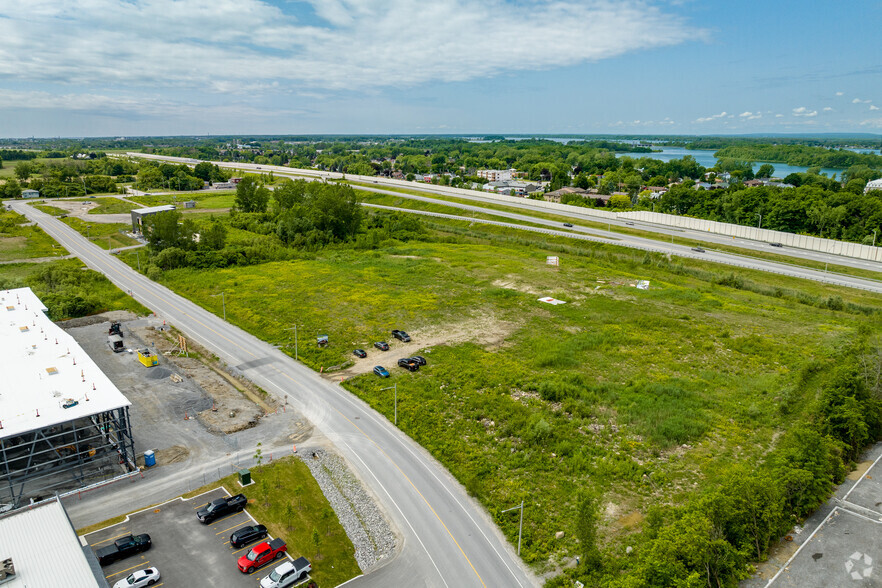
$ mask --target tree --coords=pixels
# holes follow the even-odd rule
[[[756,178],[769,178],[773,176],[775,169],[771,164],[765,163],[767,164],[762,164],[758,170],[755,175]]]
[[[627,195],[617,194],[612,196],[609,200],[609,206],[613,208],[631,208],[631,199]]]
[[[21,197],[22,191],[21,185],[19,183],[15,178],[8,179],[3,187],[2,194],[7,198],[17,198]]]
[[[19,180],[26,180],[33,174],[35,170],[33,164],[28,161],[21,161],[17,163],[14,169],[14,173]]]
[[[213,169],[214,166],[209,162],[200,162],[194,167],[193,171],[193,175],[198,178],[202,179],[204,181],[210,181]]]
[[[582,563],[588,570],[595,570],[600,567],[602,560],[597,544],[597,530],[599,519],[598,500],[586,493],[579,498],[576,516],[576,528],[575,533],[580,543]]]
[[[258,467],[262,464],[263,456],[262,447],[262,443],[258,441],[256,448],[255,454],[253,456],[255,460]]]
[[[295,512],[293,504],[290,502],[286,502],[285,507],[284,515],[287,522],[287,526],[288,530],[292,530],[294,527]]]
[[[241,180],[237,186],[235,200],[235,206],[237,210],[244,212],[257,212],[262,213],[266,211],[270,196],[270,191],[265,187],[260,185],[258,179],[252,176],[247,176]]]
[[[316,528],[314,528],[312,532],[312,541],[315,546],[316,550],[316,556],[317,560],[320,556],[320,551],[319,551],[321,543],[321,538]]]
[[[209,249],[215,250],[219,250],[223,249],[226,243],[227,231],[226,226],[218,220],[214,219],[206,230],[202,234],[200,240],[200,245],[202,245]]]
[[[144,231],[150,247],[157,252],[169,248],[178,247],[186,249],[192,246],[193,241],[194,227],[192,221],[188,219],[182,223],[179,222],[182,217],[181,213],[174,211],[167,211],[148,216],[144,220]]]
[[[331,523],[334,517],[334,511],[330,507],[326,506],[322,509],[320,516],[321,520],[324,522],[325,528],[325,534],[330,536],[331,527]]]

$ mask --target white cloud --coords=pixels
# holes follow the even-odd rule
[[[859,123],[862,126],[877,128],[882,128],[882,118],[878,118],[874,119],[867,119]]]
[[[797,107],[792,110],[793,116],[800,117],[814,117],[818,114],[817,110],[810,110],[805,107]]]
[[[842,91],[838,91],[834,94],[837,96],[842,96],[844,93]]]
[[[830,112],[834,110],[832,107],[825,107],[824,106],[823,111],[827,112]]]
[[[778,113],[780,114],[775,114],[775,118],[783,118],[784,116],[785,115]]]
[[[852,101],[853,104],[868,104],[872,102],[872,100],[871,99],[867,99],[863,100],[859,98],[854,98]]]
[[[879,110],[879,107],[878,107],[874,105],[870,105],[869,110],[872,111]]]
[[[739,117],[748,120],[753,120],[757,119],[762,118],[762,112],[755,112],[745,111],[739,115]]]
[[[726,117],[728,113],[724,111],[719,114],[713,115],[706,117],[702,117],[695,120],[694,122],[702,123],[712,121],[716,119],[720,119]]]
[[[527,0],[512,2],[494,0],[308,0],[320,22],[307,25],[285,10],[304,7],[303,1],[277,7],[264,0],[31,0],[0,6],[0,78],[20,82],[186,89],[222,93],[278,92],[322,89],[360,91],[390,86],[403,87],[437,81],[452,82],[497,76],[511,71],[548,69],[595,61],[643,49],[673,45],[707,35],[645,0]]]

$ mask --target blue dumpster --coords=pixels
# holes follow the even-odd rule
[[[150,450],[144,451],[144,462],[146,467],[150,467],[155,466],[156,462],[154,451]]]

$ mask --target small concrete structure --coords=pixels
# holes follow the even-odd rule
[[[195,200],[192,200],[184,202],[184,206],[186,209],[195,208],[196,206],[196,202]]]
[[[23,189],[21,195],[23,199],[37,198],[41,197],[39,191],[31,189]]]
[[[164,205],[160,206],[157,206],[131,210],[132,230],[135,233],[143,234],[143,221],[145,217],[163,212],[173,211],[177,208],[173,205]]]

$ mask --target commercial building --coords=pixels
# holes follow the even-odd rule
[[[0,515],[0,584],[5,588],[107,588],[108,584],[90,546],[81,544],[61,503],[57,500],[51,500],[40,505]]]
[[[135,470],[135,455],[129,413],[130,403],[69,334],[50,320],[42,303],[29,288],[0,291],[0,369],[3,375],[3,385],[0,389],[0,511],[21,506]]]
[[[163,212],[173,211],[176,209],[174,205],[163,205],[157,206],[131,210],[132,230],[133,232],[143,234],[143,222],[146,217]]]
[[[869,181],[865,187],[864,193],[874,190],[882,190],[882,178],[870,181]]]

